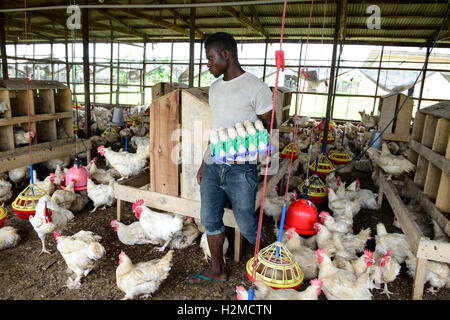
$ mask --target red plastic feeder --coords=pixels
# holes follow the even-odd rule
[[[1,207],[0,208],[0,228],[4,227],[3,226],[7,216],[7,212],[5,208]]]
[[[314,223],[318,222],[318,214],[317,209],[311,201],[302,198],[290,204],[287,211],[284,226],[286,230],[290,228],[295,228],[296,232],[301,235],[311,235],[316,234],[317,231],[313,228]]]
[[[77,191],[86,190],[87,188],[87,179],[90,178],[90,174],[88,170],[83,166],[82,166],[80,161],[76,159],[75,158],[74,165],[74,166],[68,170],[64,179],[62,179],[61,184],[61,188],[64,190],[68,184],[70,184],[71,181],[75,181],[74,190]]]

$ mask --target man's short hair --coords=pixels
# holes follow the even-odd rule
[[[238,57],[237,43],[236,41],[231,34],[223,32],[218,32],[208,36],[204,43],[205,50],[209,45],[213,45],[220,49],[225,49],[230,51],[237,61]]]

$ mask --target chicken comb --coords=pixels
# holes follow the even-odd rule
[[[110,223],[110,225],[114,227],[114,225],[119,221],[115,220],[112,220]]]
[[[119,255],[119,259],[120,258],[124,255],[126,255],[126,254],[122,249]]]
[[[132,207],[134,211],[137,207],[138,207],[142,205],[143,205],[144,201],[143,199],[139,199],[134,202]]]
[[[91,160],[95,161],[93,162],[97,164],[98,159],[99,158],[95,157]]]
[[[315,252],[316,255],[321,255],[325,253],[325,250],[323,249],[317,249]]]
[[[310,285],[315,285],[319,286],[320,289],[322,289],[323,285],[323,281],[320,279],[317,278],[315,279],[310,280]]]
[[[99,152],[100,153],[105,147],[106,146],[102,145],[98,147],[97,148],[97,152]]]
[[[53,234],[55,238],[57,238],[61,237],[60,233],[59,232],[55,230],[54,232],[53,230]]]
[[[325,211],[321,211],[319,214],[319,217],[326,216],[331,216],[329,212]]]
[[[363,252],[369,259],[373,259],[373,253],[368,249],[364,249]]]

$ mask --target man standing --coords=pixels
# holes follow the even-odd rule
[[[258,174],[256,161],[257,155],[243,157],[239,156],[235,159],[227,159],[226,163],[220,162],[214,163],[210,156],[209,147],[205,153],[203,160],[197,174],[197,180],[200,185],[201,201],[201,223],[205,227],[212,260],[210,268],[191,276],[186,279],[186,284],[200,284],[211,282],[228,280],[224,267],[223,254],[223,247],[225,236],[225,228],[223,222],[224,209],[227,198],[230,200],[236,221],[243,236],[252,244],[256,243],[258,224],[258,219],[255,213],[255,204]],[[209,103],[212,111],[213,129],[226,128],[233,126],[238,122],[261,120],[268,131],[270,126],[273,103],[272,94],[269,86],[250,73],[243,70],[238,60],[237,43],[229,33],[219,32],[209,36],[205,41],[205,47],[208,69],[216,79],[223,74],[223,78],[217,80],[211,84],[209,91]],[[272,128],[276,128],[275,120]]]

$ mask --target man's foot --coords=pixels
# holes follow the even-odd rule
[[[224,282],[228,280],[226,273],[219,274],[215,274],[213,273],[209,270],[205,271],[200,271],[196,274],[187,278],[186,279],[186,283],[191,285],[198,284],[203,284],[209,282]]]

